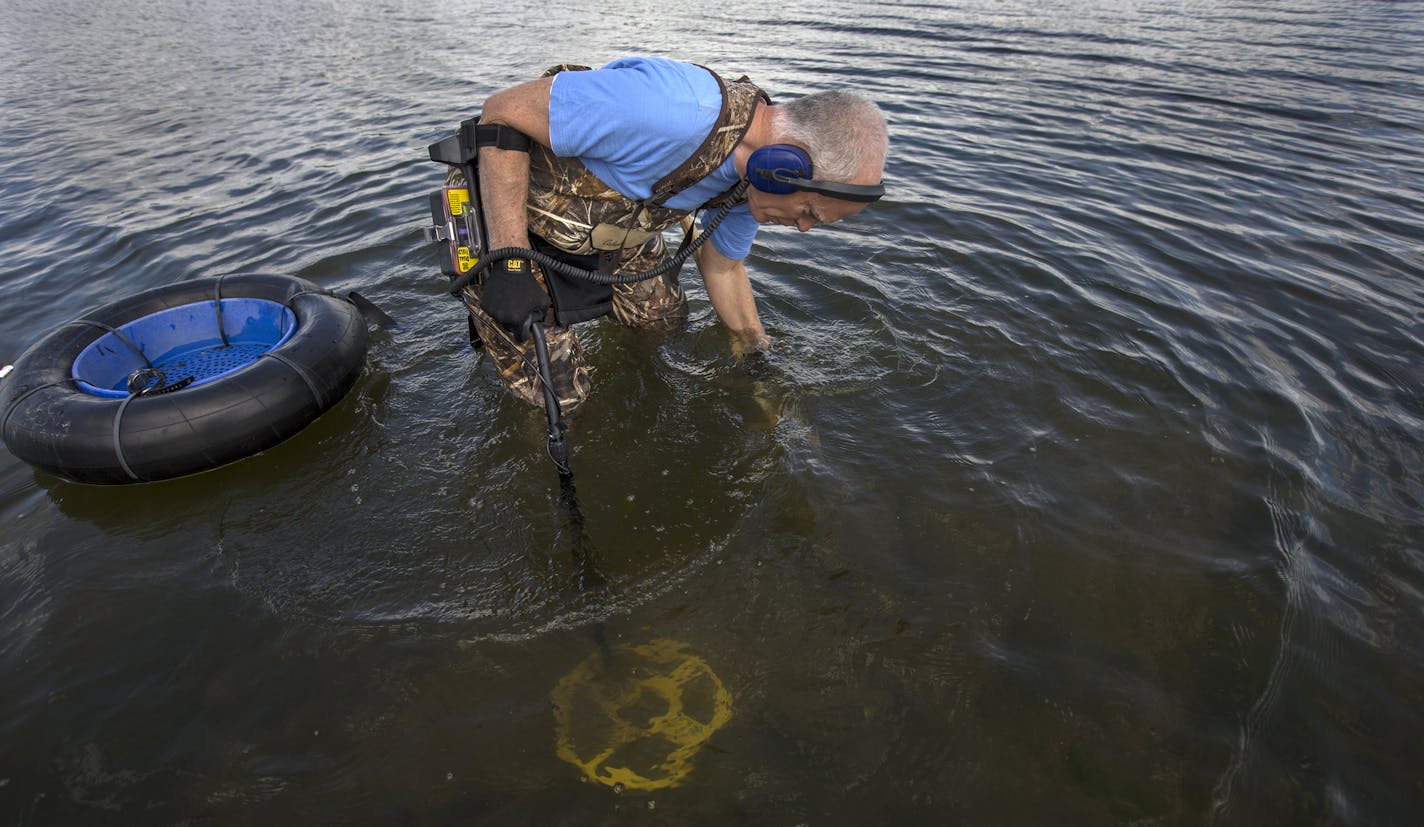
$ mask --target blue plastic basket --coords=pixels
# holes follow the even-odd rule
[[[218,328],[219,315],[214,301],[198,302],[157,312],[120,326],[118,330],[164,375],[164,384],[171,385],[192,378],[189,387],[209,383],[246,367],[289,339],[297,329],[296,315],[283,304],[262,299],[236,298],[221,300],[221,320],[228,339],[226,345]],[[147,367],[142,357],[111,331],[106,333],[84,349],[74,361],[72,375],[81,390],[100,397],[121,398],[129,395],[128,378],[136,371]]]

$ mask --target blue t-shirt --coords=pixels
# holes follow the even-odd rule
[[[562,72],[554,77],[550,99],[550,142],[555,155],[579,158],[597,177],[630,199],[640,200],[651,196],[652,186],[690,157],[700,146],[721,112],[721,94],[716,80],[701,67],[661,58],[636,57],[620,59],[594,71]],[[732,209],[710,238],[719,252],[731,259],[745,259],[759,226],[744,203]],[[717,170],[688,189],[668,199],[666,207],[692,210],[729,188],[740,179],[730,156]]]

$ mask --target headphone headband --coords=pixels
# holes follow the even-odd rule
[[[785,185],[795,190],[806,191],[822,194],[835,199],[863,203],[875,202],[885,194],[883,183],[868,185],[859,185],[810,179],[790,175],[785,170],[759,170],[759,176]]]
[[[813,178],[813,166],[808,154],[799,147],[788,144],[771,144],[755,150],[747,161],[747,178],[754,188],[772,194],[789,194],[796,191],[804,191],[818,193],[835,199],[863,203],[872,202],[882,197],[885,191],[883,184],[863,185],[817,180]]]

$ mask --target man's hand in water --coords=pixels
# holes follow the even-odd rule
[[[767,350],[760,348],[749,352],[740,358],[741,369],[750,379],[764,379],[771,375],[773,367]]]

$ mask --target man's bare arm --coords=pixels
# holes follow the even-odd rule
[[[527,153],[499,149],[488,145],[479,150],[480,191],[492,248],[507,247],[528,248],[526,203],[528,187],[529,161]],[[496,93],[488,98],[481,113],[481,124],[501,124],[514,128],[540,144],[549,146],[549,98],[553,77],[534,80]]]

